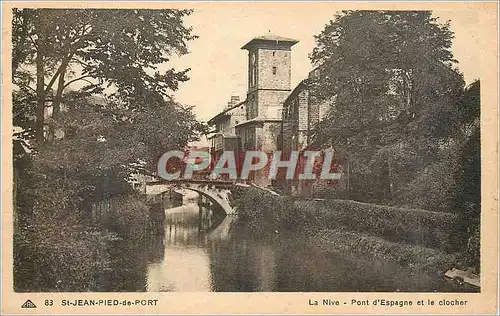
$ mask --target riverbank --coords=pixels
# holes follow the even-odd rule
[[[16,292],[68,292],[91,291],[129,291],[144,290],[145,284],[141,284],[128,272],[147,268],[145,258],[150,254],[149,249],[163,232],[164,211],[148,204],[143,196],[133,192],[112,196],[98,203],[101,207],[89,207],[87,211],[76,205],[68,217],[54,218],[44,209],[33,207],[30,211],[23,207],[17,210],[20,215],[31,211],[30,216],[19,216],[19,226],[14,235],[14,243],[15,247],[14,288]]]
[[[461,255],[454,246],[456,214],[390,207],[343,200],[302,200],[289,197],[272,195],[257,189],[249,189],[238,193],[235,202],[238,212],[240,225],[247,226],[254,236],[263,236],[285,234],[301,235],[311,245],[340,253],[361,255],[374,260],[387,260],[398,264],[407,269],[422,271],[439,276],[452,267],[461,266]]]

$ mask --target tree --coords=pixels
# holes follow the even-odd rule
[[[102,92],[105,87],[115,88],[110,96],[134,106],[133,101],[145,94],[153,92],[166,97],[177,88],[179,83],[188,80],[187,70],[177,71],[170,69],[163,73],[157,72],[157,67],[168,62],[171,54],[187,54],[186,42],[194,38],[190,29],[183,25],[182,19],[192,12],[188,10],[80,9],[14,9],[13,30],[13,81],[19,88],[23,101],[15,101],[35,103],[35,134],[38,142],[43,142],[44,110],[49,101],[53,109],[53,116],[57,117],[64,94],[74,83],[81,81],[87,83],[79,90],[86,95]],[[25,68],[34,66],[34,75]],[[31,83],[35,83],[36,87],[32,88]]]
[[[480,96],[479,81],[475,81],[464,90],[456,105],[457,111],[456,115],[452,118],[457,129],[440,151],[438,157],[430,164],[419,172],[415,178],[410,180],[408,184],[400,193],[397,201],[408,206],[436,210],[452,211],[464,217],[464,222],[467,226],[479,219],[480,211],[480,175],[481,171],[480,164],[480,127],[479,123],[480,105]],[[467,236],[467,228],[462,227],[463,236]],[[442,120],[450,120],[449,116]]]
[[[13,30],[13,81],[16,87],[14,91],[14,124],[23,128],[20,139],[35,138],[38,154],[34,162],[36,167],[47,174],[62,169],[67,172],[89,172],[99,179],[99,165],[108,175],[108,169],[123,177],[135,162],[147,163],[140,171],[150,173],[154,168],[154,159],[166,150],[184,148],[189,141],[196,140],[206,127],[197,121],[190,108],[183,106],[172,99],[170,93],[178,88],[179,83],[188,80],[186,74],[188,70],[177,71],[170,69],[161,74],[158,70],[159,65],[168,70],[167,64],[171,55],[187,53],[187,42],[195,37],[183,24],[183,18],[190,14],[191,10],[160,10],[44,9],[14,9]],[[53,140],[56,130],[62,131],[64,138],[47,146],[44,135],[45,125],[49,125],[49,140]],[[81,165],[78,149],[87,149],[87,166]],[[86,83],[79,90],[72,90],[72,85],[79,81]],[[52,116],[46,121],[45,109],[52,108]],[[61,114],[60,105],[65,104],[67,112]],[[75,163],[79,171],[74,171]],[[59,161],[55,167],[53,161]]]
[[[15,147],[31,146],[31,151],[15,161],[15,166],[19,189],[16,198],[16,225],[14,245],[15,278],[16,290],[29,291],[84,291],[97,290],[103,271],[111,269],[110,242],[119,237],[126,248],[133,244],[129,257],[140,257],[143,246],[136,244],[149,219],[149,210],[143,196],[133,192],[125,180],[132,172],[150,173],[155,169],[155,158],[165,151],[184,148],[188,142],[196,140],[205,129],[204,125],[197,121],[191,107],[179,104],[169,95],[177,88],[179,83],[188,80],[187,70],[176,71],[172,68],[160,74],[157,68],[168,69],[170,55],[187,53],[187,42],[194,38],[189,28],[185,28],[181,20],[192,11],[184,10],[171,10],[15,9],[13,24],[13,93],[14,125],[23,128],[16,136]],[[108,221],[91,217],[93,207],[109,203],[116,216]],[[54,112],[47,120],[45,111],[51,108]]]
[[[465,140],[459,152],[458,167],[455,175],[457,183],[457,188],[452,207],[459,213],[460,246],[467,249],[467,264],[480,268],[480,227],[481,205],[481,147],[480,124],[480,81],[477,80],[466,88],[459,102],[460,118],[465,137]]]
[[[352,174],[351,186],[356,190],[377,195],[380,201],[393,199],[396,192],[405,186],[421,170],[435,160],[443,143],[455,131],[456,103],[464,85],[463,77],[454,67],[455,61],[450,50],[453,34],[449,27],[449,23],[441,24],[427,11],[344,11],[333,19],[316,38],[317,45],[310,57],[319,70],[319,76],[311,82],[314,94],[322,101],[333,100],[327,118],[318,125],[313,136],[318,144],[333,143],[338,153],[349,159]]]

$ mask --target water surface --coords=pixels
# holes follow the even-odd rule
[[[228,292],[283,291],[341,292],[368,291],[423,291],[427,292],[440,291],[465,291],[439,277],[415,270],[411,271],[392,262],[369,259],[351,255],[322,250],[296,236],[285,236],[279,232],[270,238],[254,238],[246,229],[244,225],[238,225],[236,216],[223,216],[218,212],[199,206],[195,202],[165,210],[165,233],[160,245],[154,248],[162,252],[146,265],[145,290],[154,292],[173,291],[192,292],[209,291]]]

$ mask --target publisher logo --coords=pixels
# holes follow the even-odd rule
[[[25,301],[21,307],[22,308],[36,308],[36,306],[32,301],[28,299],[29,300]]]

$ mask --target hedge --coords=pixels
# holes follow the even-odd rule
[[[434,248],[450,252],[456,252],[453,241],[457,216],[453,214],[413,209],[407,209],[383,206],[343,200],[327,200],[323,201],[311,200],[294,200],[289,197],[275,196],[254,188],[250,188],[235,201],[240,219],[253,230],[257,233],[271,233],[277,230],[301,231],[306,233],[313,234],[319,230],[324,229],[352,231],[382,238],[392,242],[406,243],[429,248]]]
[[[323,201],[297,201],[298,208],[306,210],[309,215],[316,217],[316,226],[330,229],[343,228],[347,230],[365,233],[396,242],[403,242],[426,247],[435,248],[450,252],[456,251],[454,247],[455,243],[453,239],[455,234],[457,218],[455,214],[412,209],[397,208],[344,200],[327,200]]]
[[[396,262],[405,267],[418,269],[429,272],[431,271],[444,273],[448,269],[457,264],[457,258],[455,254],[447,254],[439,250],[435,249],[412,245],[387,241],[381,238],[343,230],[339,229],[336,230],[321,230],[313,236],[313,240],[321,247],[326,247],[330,250],[353,254],[368,255],[374,258],[387,260]]]

